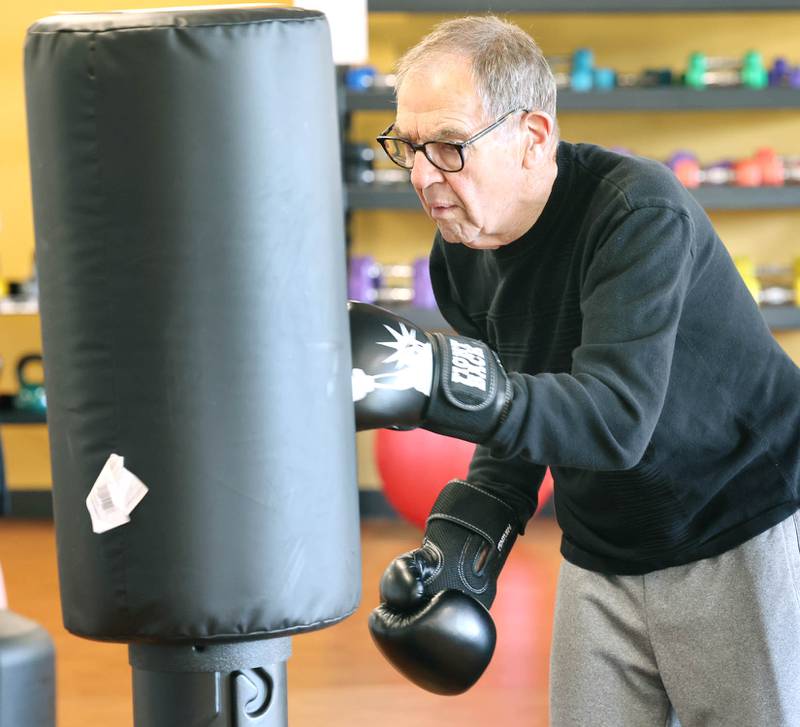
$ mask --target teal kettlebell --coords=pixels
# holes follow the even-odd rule
[[[17,366],[17,374],[19,389],[15,399],[15,407],[20,410],[42,413],[46,413],[46,395],[43,381],[37,382],[28,380],[26,369],[33,365],[43,366],[43,357],[39,354],[28,354],[19,359]]]

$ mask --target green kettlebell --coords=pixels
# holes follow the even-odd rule
[[[43,357],[39,354],[28,354],[19,359],[17,366],[17,376],[19,384],[19,389],[14,402],[17,409],[26,411],[46,413],[46,396],[44,382],[32,382],[27,378],[26,370],[29,366],[37,364],[43,366]]]

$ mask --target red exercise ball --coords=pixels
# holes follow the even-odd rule
[[[423,429],[404,431],[381,429],[376,432],[375,447],[376,461],[386,498],[401,517],[422,529],[438,494],[448,481],[458,478],[465,478],[475,449],[475,445],[455,438],[442,436]],[[548,469],[540,491],[540,506],[552,495],[553,482]]]

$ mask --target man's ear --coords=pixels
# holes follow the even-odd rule
[[[532,111],[525,114],[522,121],[525,138],[525,143],[523,161],[524,168],[530,168],[540,163],[551,154],[552,141],[555,130],[555,120],[548,113],[541,111]]]

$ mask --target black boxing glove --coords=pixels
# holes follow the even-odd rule
[[[390,663],[415,684],[435,693],[449,695],[463,693],[478,680],[490,662],[496,642],[496,629],[488,610],[495,598],[497,579],[520,529],[513,510],[494,495],[465,481],[455,480],[446,485],[438,497],[429,517],[421,547],[398,557],[386,569],[380,584],[381,603],[370,615],[369,628],[374,641]]]
[[[348,305],[351,335],[353,396],[357,429],[422,427],[431,431],[477,443],[485,442],[502,422],[507,414],[512,394],[511,384],[496,354],[482,341],[455,335],[424,331],[408,321],[378,306],[351,301]]]

